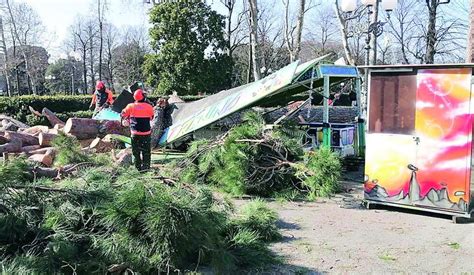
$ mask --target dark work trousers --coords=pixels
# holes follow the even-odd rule
[[[133,135],[131,139],[132,147],[132,151],[134,158],[134,163],[137,170],[142,171],[150,169],[151,159],[151,135]]]

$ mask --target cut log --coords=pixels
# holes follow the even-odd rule
[[[28,125],[17,120],[11,117],[3,115],[0,115],[0,120],[7,120],[12,123],[16,125],[19,128],[29,128],[29,126]]]
[[[103,120],[105,121],[101,121],[101,123],[99,127],[99,133],[100,137],[103,137],[109,134],[113,134],[125,136],[130,136],[130,130],[128,126],[123,126],[120,121],[119,121]]]
[[[39,145],[42,147],[47,147],[51,146],[53,139],[57,137],[59,135],[47,133],[40,133],[38,136]]]
[[[99,136],[104,136],[108,134],[117,134],[121,135],[130,136],[130,132],[128,128],[121,125],[119,121],[109,121],[105,120],[103,121],[99,121],[94,119],[82,118],[70,118],[66,123],[64,130],[65,134],[70,134],[76,136],[79,140],[86,139],[95,138]]]
[[[3,159],[3,163],[6,164],[8,163],[9,159],[9,153],[4,152],[3,154],[2,152]]]
[[[44,154],[50,150],[53,150],[56,154],[56,148],[52,147],[44,147],[46,148],[42,148],[34,150],[27,152],[23,152],[28,156],[36,154]]]
[[[32,145],[28,146],[25,146],[21,148],[21,152],[27,153],[33,151],[40,149],[41,149],[41,146],[39,145]]]
[[[132,164],[132,153],[130,149],[123,149],[115,156],[114,161],[115,159],[115,164],[122,167],[126,167]]]
[[[11,122],[8,122],[8,123],[0,128],[3,131],[16,131],[20,128],[18,126]]]
[[[55,154],[55,150],[48,150],[43,154],[37,154],[31,155],[28,159],[31,161],[40,163],[48,167],[52,166],[54,160]]]
[[[22,146],[22,141],[19,139],[14,139],[12,140],[11,140],[7,143],[3,145],[0,145],[0,153],[17,153],[21,152]]]
[[[48,126],[38,125],[37,126],[33,126],[29,128],[22,130],[21,132],[26,134],[35,135],[41,133],[48,133],[49,129],[50,130]]]
[[[64,127],[64,133],[69,134],[76,136],[80,140],[87,139],[96,138],[99,132],[100,121],[92,119],[82,118],[71,118],[67,120],[67,121]]]
[[[114,147],[114,144],[111,142],[104,141],[103,139],[97,138],[93,140],[89,146],[89,148],[94,150],[95,152],[100,153],[110,152]]]
[[[59,176],[60,172],[60,169],[54,168],[36,167],[32,169],[33,174],[37,177],[55,178]]]
[[[59,131],[63,131],[64,127],[64,125],[56,124],[53,128],[54,130]]]
[[[83,140],[79,140],[79,142],[82,148],[87,147],[85,148],[89,148],[90,144],[96,139],[85,139]]]
[[[66,124],[56,116],[52,111],[47,108],[43,108],[42,113],[48,120],[53,127],[57,125],[65,126],[64,125]]]
[[[9,140],[11,141],[14,140],[21,140],[23,145],[25,146],[32,145],[39,145],[39,141],[38,138],[32,135],[27,134],[23,133],[20,133],[8,131],[5,133],[5,137]]]
[[[9,141],[7,138],[2,135],[0,135],[0,145],[2,145],[8,143]]]
[[[29,106],[28,107],[28,108],[32,114],[39,117],[43,116],[40,112],[36,111],[33,107]]]

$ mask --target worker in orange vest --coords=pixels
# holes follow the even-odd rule
[[[114,101],[112,92],[110,90],[106,89],[105,84],[101,81],[97,81],[96,85],[96,89],[93,95],[91,103],[89,107],[91,110],[95,104],[94,115],[101,110],[101,109],[106,108],[113,104]]]
[[[154,111],[152,106],[145,101],[145,96],[142,90],[138,88],[133,95],[135,102],[128,104],[122,112],[121,117],[129,121],[131,133],[132,153],[134,157],[134,163],[136,168],[140,171],[145,171],[150,169],[151,159],[151,123],[150,123],[154,116]]]

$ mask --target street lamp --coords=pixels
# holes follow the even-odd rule
[[[370,36],[374,34],[375,46],[374,51],[376,51],[376,38],[383,33],[383,26],[385,22],[378,21],[374,22],[371,22],[371,16],[373,13],[372,7],[376,6],[377,2],[381,2],[383,8],[387,13],[387,17],[390,18],[390,12],[394,10],[397,5],[398,1],[396,0],[361,0],[361,4],[365,6],[367,10],[368,21],[367,22],[366,41],[365,39],[366,44],[365,48],[366,52],[366,56],[365,65],[368,66],[370,62],[370,56],[369,58],[371,48],[370,43]],[[341,10],[346,13],[351,13],[355,11],[357,7],[357,0],[341,0]],[[364,80],[365,94],[367,94],[368,90],[368,68],[366,68]],[[373,61],[376,62],[376,60]]]

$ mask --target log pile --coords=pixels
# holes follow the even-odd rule
[[[39,112],[30,107],[29,108],[33,115],[45,117],[50,122],[50,127],[41,125],[29,126],[19,121],[4,115],[0,115],[0,157],[3,154],[5,161],[8,157],[8,154],[15,155],[22,155],[39,165],[49,167],[53,165],[55,156],[57,152],[52,146],[53,140],[60,134],[64,134],[75,137],[79,142],[84,151],[88,152],[101,153],[111,152],[114,147],[114,143],[104,137],[109,134],[117,134],[131,136],[128,127],[122,126],[120,122],[116,121],[101,121],[85,118],[71,118],[64,122],[60,119],[50,110],[46,108]]]

